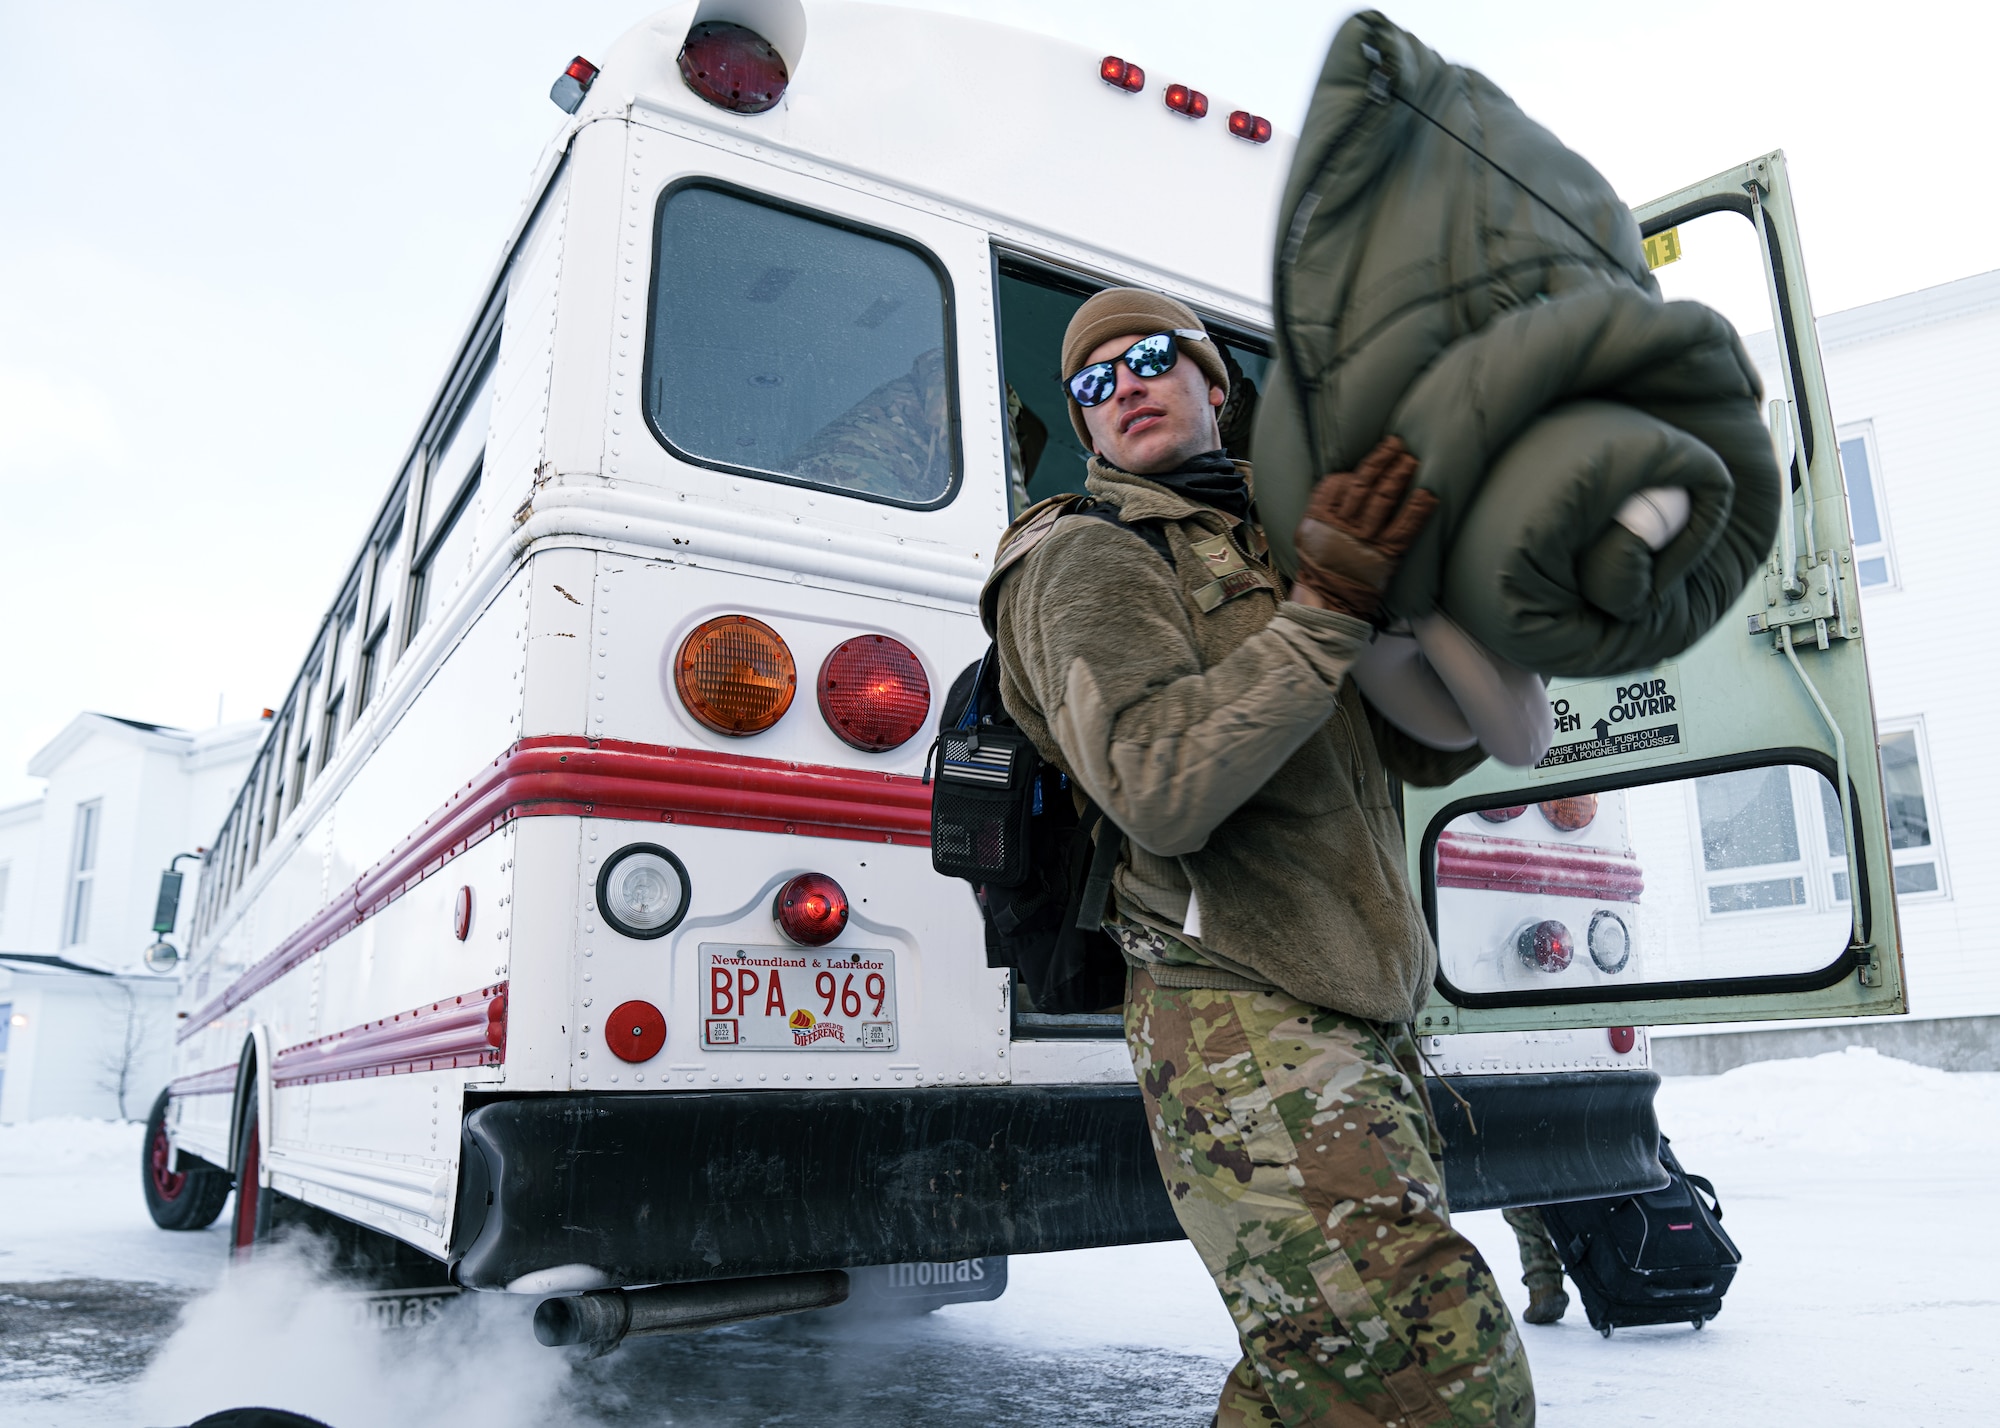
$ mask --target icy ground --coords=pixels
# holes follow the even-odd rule
[[[1205,1424],[1234,1347],[1229,1322],[1185,1243],[1014,1258],[1006,1296],[922,1318],[847,1324],[781,1319],[693,1338],[639,1340],[592,1364],[535,1345],[527,1322],[534,1301],[478,1295],[427,1333],[389,1336],[352,1327],[350,1306],[293,1265],[260,1263],[222,1283],[222,1231],[177,1236],[152,1229],[139,1196],[139,1128],[70,1121],[0,1127],[0,1422],[14,1427],[183,1424],[220,1407],[261,1401],[315,1414],[340,1428],[467,1422],[490,1428],[584,1425],[898,1425]],[[1599,1428],[1599,1424],[1951,1426],[1985,1421],[2000,1390],[2000,1075],[1946,1074],[1857,1051],[1665,1083],[1660,1118],[1687,1165],[1715,1179],[1746,1261],[1719,1319],[1699,1334],[1683,1327],[1621,1331],[1607,1342],[1589,1330],[1578,1307],[1556,1328],[1525,1328],[1545,1428]],[[1496,1213],[1461,1217],[1520,1303],[1512,1238]]]

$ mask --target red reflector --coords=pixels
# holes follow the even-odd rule
[[[599,68],[581,56],[576,56],[563,72],[587,88],[599,72]]]
[[[1129,92],[1137,93],[1144,89],[1145,76],[1142,68],[1115,56],[1106,56],[1100,63],[1100,77],[1106,82]]]
[[[679,70],[688,88],[712,105],[737,113],[762,113],[780,102],[789,80],[784,58],[762,35],[743,26],[723,21],[702,21],[691,28],[679,57]]]
[[[1607,1034],[1611,1049],[1618,1054],[1626,1054],[1633,1050],[1636,1042],[1635,1028],[1628,1026],[1608,1029]]]
[[[621,1004],[611,1012],[604,1025],[604,1034],[610,1051],[622,1060],[634,1063],[650,1060],[663,1048],[666,1038],[666,1027],[663,1015],[657,1007],[645,1000],[631,1000]]]
[[[486,1036],[487,1044],[504,1052],[507,1026],[507,994],[503,991],[495,995],[488,1003]]]
[[[473,893],[470,885],[461,885],[456,895],[454,905],[454,937],[461,942],[468,940],[471,927],[473,904]]]
[[[1183,84],[1168,85],[1164,93],[1164,100],[1168,108],[1192,118],[1203,118],[1208,111],[1208,100],[1206,95]]]
[[[1574,951],[1573,938],[1568,928],[1561,921],[1546,920],[1523,925],[1515,935],[1516,950],[1522,961],[1531,967],[1550,973],[1559,973],[1569,967]]]
[[[1273,130],[1270,120],[1241,110],[1232,112],[1229,118],[1229,129],[1232,134],[1253,143],[1266,143],[1271,138]]]
[[[823,717],[835,734],[852,747],[872,753],[893,749],[908,741],[925,725],[930,709],[930,688],[920,661],[905,645],[887,636],[867,635],[845,641],[828,655],[818,676],[818,700]]]
[[[848,922],[849,906],[847,896],[836,881],[822,874],[806,873],[794,877],[780,888],[774,901],[773,915],[782,932],[794,942],[807,946],[822,946],[838,936]]]

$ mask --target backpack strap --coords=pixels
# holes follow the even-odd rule
[[[999,590],[1005,576],[1052,533],[1060,521],[1067,516],[1084,516],[1102,520],[1136,534],[1172,568],[1173,555],[1163,529],[1153,519],[1127,523],[1114,505],[1100,498],[1080,493],[1065,493],[1044,500],[1027,509],[1002,533],[992,568],[982,588],[979,599],[982,623],[989,637],[995,636]]]

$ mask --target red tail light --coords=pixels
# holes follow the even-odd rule
[[[867,635],[845,641],[829,654],[818,677],[818,701],[823,716],[836,735],[849,745],[871,753],[893,749],[908,741],[924,726],[929,714],[931,688],[916,655],[900,642],[886,636]]]
[[[1559,973],[1569,966],[1574,954],[1573,936],[1561,921],[1546,920],[1522,925],[1515,935],[1516,952],[1527,966],[1549,973]]]
[[[1273,132],[1271,122],[1263,117],[1239,110],[1231,113],[1228,123],[1230,133],[1247,141],[1261,144],[1269,141]]]
[[[487,1014],[487,1025],[485,1037],[488,1045],[504,1052],[507,1027],[507,993],[503,990],[495,994],[488,1003]]]
[[[737,113],[753,114],[769,110],[781,100],[789,80],[784,58],[763,36],[743,26],[723,21],[702,21],[691,28],[679,57],[679,70],[689,89],[712,105]]]
[[[805,946],[822,946],[837,937],[848,922],[849,906],[847,896],[836,881],[822,874],[806,873],[793,878],[780,888],[774,902],[773,915],[781,931],[792,941]]]
[[[1138,93],[1144,89],[1145,75],[1142,68],[1115,56],[1106,56],[1100,63],[1100,76],[1105,82],[1129,92]]]
[[[1481,819],[1490,823],[1505,823],[1521,816],[1526,810],[1526,805],[1479,810],[1478,815]]]
[[[627,1062],[636,1063],[650,1060],[663,1048],[666,1038],[666,1027],[663,1015],[656,1006],[644,1000],[632,1000],[619,1004],[606,1019],[603,1030],[608,1047],[614,1055]]]
[[[1192,118],[1203,118],[1208,111],[1208,100],[1206,95],[1183,84],[1176,83],[1168,86],[1164,94],[1164,101],[1169,109]]]
[[[1589,825],[1594,819],[1597,808],[1597,798],[1593,793],[1543,802],[1538,806],[1551,825],[1561,831],[1577,831]]]

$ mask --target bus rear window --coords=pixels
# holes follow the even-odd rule
[[[959,469],[948,292],[941,271],[921,252],[902,242],[697,183],[671,190],[659,205],[646,383],[648,419],[656,435],[679,455],[701,464],[918,508],[941,505],[954,493]]]

